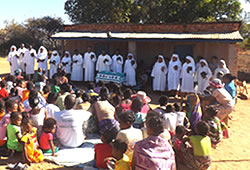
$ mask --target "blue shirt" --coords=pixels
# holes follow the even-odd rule
[[[224,87],[234,99],[236,95],[236,88],[233,81],[230,82],[224,85]]]

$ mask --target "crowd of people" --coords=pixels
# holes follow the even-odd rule
[[[236,90],[233,82],[234,78],[226,67],[224,60],[217,62],[217,58],[213,57],[212,61],[209,65],[206,60],[201,57],[196,66],[192,57],[188,55],[182,63],[177,54],[173,54],[170,62],[166,64],[164,57],[159,55],[152,71],[153,91],[165,91],[167,86],[169,91],[175,95],[179,88],[188,98],[171,104],[166,95],[160,96],[158,101],[159,107],[153,109],[150,104],[151,100],[144,91],[133,91],[132,87],[136,85],[136,61],[130,52],[123,68],[123,59],[118,49],[112,59],[103,49],[101,54],[97,59],[90,46],[83,58],[77,50],[71,59],[70,53],[66,51],[62,60],[57,51],[53,51],[49,61],[50,65],[49,75],[47,66],[48,52],[43,46],[37,52],[31,47],[27,50],[22,44],[18,51],[13,45],[8,57],[11,67],[11,75],[1,79],[0,100],[0,144],[2,153],[10,157],[17,152],[23,152],[26,162],[41,162],[44,158],[43,153],[51,153],[54,157],[57,151],[65,147],[73,148],[80,147],[88,134],[99,133],[102,143],[95,145],[95,168],[102,168],[112,167],[117,170],[122,169],[173,169],[185,166],[191,169],[208,169],[211,164],[211,146],[216,147],[223,137],[228,137],[228,116],[233,110],[235,104]],[[93,84],[96,66],[96,71],[110,71],[126,73],[127,81],[125,87],[115,83],[106,83],[102,81]],[[83,68],[85,68],[85,81],[90,82],[83,87],[77,88],[72,81],[82,81]],[[39,64],[38,71],[34,71],[34,62],[35,58]],[[198,85],[198,95],[194,93],[196,81]]]

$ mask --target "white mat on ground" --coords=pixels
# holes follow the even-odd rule
[[[94,145],[100,143],[102,143],[99,136],[97,135],[91,135],[93,134],[89,135],[82,146],[78,148],[64,148],[59,150],[56,154],[57,156],[55,157],[50,154],[49,155],[45,155],[45,159],[52,162],[56,163],[57,165],[69,167],[75,166],[79,166],[83,167],[85,165],[89,165],[90,162],[94,160],[94,156],[95,154],[94,149]]]

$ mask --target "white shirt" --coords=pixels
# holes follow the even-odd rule
[[[57,133],[57,137],[62,145],[68,147],[77,147],[81,145],[83,143],[85,136],[83,133],[83,124],[85,124],[88,120],[91,115],[91,113],[87,111],[81,110],[76,110],[70,109],[72,110],[66,110],[59,112],[55,112],[55,118],[57,121],[57,128],[58,126]]]
[[[54,115],[55,112],[59,112],[60,111],[59,107],[53,104],[48,104],[44,107],[47,109],[48,117],[49,118],[55,118]]]

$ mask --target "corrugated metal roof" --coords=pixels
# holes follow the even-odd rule
[[[141,40],[180,40],[206,40],[237,41],[242,41],[243,39],[238,30],[233,32],[229,33],[127,33],[107,32],[102,33],[92,32],[61,32],[57,33],[52,36],[53,39],[117,39],[124,40],[128,39]]]

